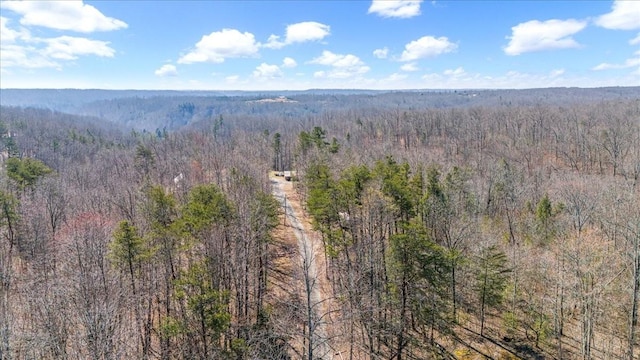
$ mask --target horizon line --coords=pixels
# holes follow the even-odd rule
[[[387,89],[355,88],[321,88],[295,89],[258,89],[254,90],[238,89],[153,89],[131,88],[122,88],[118,89],[104,88],[37,88],[39,87],[30,88],[0,87],[0,91],[7,90],[69,90],[92,91],[126,91],[185,92],[298,92],[321,91],[359,91],[382,92],[400,92],[431,91],[447,91],[451,92],[458,91],[480,91],[529,90],[560,89],[595,89],[618,88],[640,88],[640,85],[613,85],[611,86],[596,86],[592,87],[570,86],[537,87],[525,88],[399,88],[395,89],[391,88]]]

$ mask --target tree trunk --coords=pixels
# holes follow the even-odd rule
[[[629,326],[628,347],[629,359],[634,360],[635,332],[638,321],[638,307],[640,288],[640,249],[639,236],[636,236],[634,243],[634,259],[633,280],[632,303],[632,308],[630,316]]]
[[[407,290],[407,286],[408,286],[405,273],[403,274],[402,283],[401,297],[400,320],[400,327],[399,332],[397,338],[398,343],[397,346],[397,360],[402,360],[402,355],[404,347],[404,339],[406,310]]]
[[[562,339],[564,328],[564,284],[564,258],[562,261],[558,262],[558,269],[557,269],[560,280],[559,284],[556,285],[556,300],[555,323],[555,329],[556,337],[558,344],[558,355],[561,360],[563,357]]]
[[[453,315],[453,319],[454,323],[457,322],[457,301],[456,296],[457,298],[456,289],[456,269],[457,259],[452,260],[451,275],[452,297]]]
[[[487,288],[486,290],[487,282],[487,276],[488,276],[485,271],[483,282],[482,292],[481,303],[481,330],[480,335],[483,336],[485,317],[485,299]]]

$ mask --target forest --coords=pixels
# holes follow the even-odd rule
[[[630,88],[383,92],[206,93],[55,90],[1,90],[0,101],[0,359],[309,359],[585,359],[638,359],[640,352],[638,309],[640,294],[640,87]],[[311,256],[296,238],[320,244]],[[289,102],[258,102],[283,95]],[[291,182],[275,175],[291,170]]]

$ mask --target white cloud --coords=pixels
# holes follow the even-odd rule
[[[420,70],[415,62],[410,62],[412,63],[407,63],[402,65],[400,69],[403,71],[408,72],[414,72]]]
[[[330,34],[330,26],[316,22],[302,22],[300,23],[294,24],[287,26],[286,33],[286,41],[288,44],[295,43],[311,41],[317,41],[322,39]]]
[[[409,75],[405,74],[394,73],[390,75],[382,80],[384,82],[395,82],[407,79]]]
[[[234,84],[238,83],[240,77],[237,75],[233,75],[225,77],[225,82],[228,84]]]
[[[376,14],[383,17],[409,18],[420,15],[420,6],[423,0],[373,0],[368,11],[369,14]]]
[[[253,34],[248,32],[242,33],[235,29],[222,29],[221,31],[212,33],[208,35],[204,35],[200,41],[195,45],[195,49],[183,56],[178,61],[179,64],[188,64],[202,62],[222,63],[227,58],[232,58],[249,57],[257,55],[260,44],[256,42]]]
[[[623,1],[617,0],[613,3],[611,12],[598,17],[595,22],[598,26],[609,29],[622,30],[629,30],[640,29],[640,2],[627,0]]]
[[[347,55],[335,54],[330,51],[323,51],[322,55],[312,60],[310,63],[331,66],[344,68],[362,65],[363,63],[357,56],[350,54]]]
[[[30,37],[29,33],[26,29],[16,30],[11,29],[8,27],[9,19],[4,17],[0,17],[0,42],[3,44],[7,44],[12,43],[20,39],[28,38]]]
[[[102,57],[111,57],[115,56],[115,50],[109,46],[109,42],[90,39],[82,37],[63,36],[52,38],[40,38],[32,37],[27,29],[14,30],[8,27],[9,20],[5,18],[0,18],[0,66],[4,69],[11,67],[18,67],[31,69],[36,68],[53,68],[62,69],[61,61],[73,61],[82,56],[92,55]]]
[[[297,66],[297,63],[293,58],[289,57],[285,57],[283,60],[283,62],[282,66],[286,68],[293,68]]]
[[[107,41],[95,40],[89,38],[64,35],[52,38],[33,37],[28,29],[22,26],[17,29],[9,27],[11,20],[5,17],[0,17],[0,66],[4,69],[10,67],[18,67],[30,69],[39,68],[53,68],[62,69],[63,61],[73,61],[82,56],[114,57],[116,52]],[[52,27],[57,29],[87,32],[102,30],[110,30],[107,19],[93,7],[79,2],[0,2],[0,7],[14,11],[24,15],[20,21],[24,25],[35,25]],[[68,23],[48,26],[46,22],[52,19],[58,19]],[[46,20],[38,21],[45,10],[50,12]],[[60,12],[65,12],[65,17],[60,18]],[[93,23],[87,25],[87,20]]]
[[[336,69],[327,73],[326,76],[330,78],[339,79],[345,79],[364,74],[370,70],[370,68],[365,66],[366,67],[361,67],[353,69]]]
[[[255,78],[264,79],[269,79],[278,78],[283,76],[281,69],[276,65],[271,65],[264,63],[262,63],[254,70],[253,75]]]
[[[39,68],[56,68],[60,69],[61,65],[57,62],[40,54],[39,49],[31,46],[13,45],[2,45],[0,53],[0,68],[4,69],[12,67],[18,67],[30,69]]]
[[[94,40],[81,37],[62,36],[60,37],[40,40],[47,44],[47,47],[43,50],[42,54],[53,59],[66,60],[76,60],[79,55],[93,55],[101,57],[113,57],[115,53],[114,49],[108,46],[109,43],[104,41]]]
[[[602,70],[618,69],[635,68],[640,68],[640,51],[638,51],[633,54],[637,57],[633,58],[627,59],[624,63],[620,64],[602,63],[592,68],[592,69],[597,71]]]
[[[381,59],[385,59],[387,58],[389,49],[386,47],[385,47],[381,49],[377,49],[373,51],[373,55],[377,58]]]
[[[156,76],[164,77],[167,76],[176,76],[178,75],[177,70],[175,65],[169,64],[165,64],[158,69],[154,72]]]
[[[480,74],[469,74],[461,67],[454,69],[447,69],[440,73],[429,73],[422,76],[422,79],[430,83],[438,84],[437,87],[445,88],[460,87],[465,87],[472,88],[477,86],[470,86],[468,83],[478,82],[483,80]],[[490,80],[492,79],[484,79],[484,81]],[[463,84],[468,84],[465,86],[461,85]]]
[[[285,42],[280,41],[280,36],[278,36],[273,34],[271,35],[270,35],[267,41],[267,43],[262,45],[264,47],[272,49],[279,49],[285,46]]]
[[[459,67],[455,69],[448,69],[443,72],[444,75],[449,76],[456,77],[460,77],[466,74],[466,73],[462,67]]]
[[[424,37],[406,44],[400,60],[403,61],[413,61],[424,58],[432,57],[451,52],[457,49],[457,44],[450,42],[447,37],[441,37],[437,38],[430,36],[424,36]]]
[[[504,48],[504,52],[508,55],[519,55],[528,52],[556,49],[575,48],[581,46],[570,36],[579,32],[585,28],[587,24],[585,21],[580,21],[572,19],[562,20],[553,19],[542,22],[537,20],[525,22],[512,27],[512,36],[506,38],[511,39],[508,45]]]
[[[638,33],[636,37],[630,40],[629,39],[629,44],[632,45],[640,45],[640,33]]]
[[[20,24],[27,26],[38,26],[61,30],[70,30],[78,32],[87,33],[98,31],[108,31],[122,29],[128,26],[125,22],[114,18],[108,17],[103,14],[93,6],[85,4],[81,1],[65,1],[4,1],[0,2],[0,7],[17,13],[21,15]]]
[[[333,67],[332,70],[327,72],[323,71],[319,71],[313,74],[316,77],[342,78],[347,78],[367,73],[370,69],[361,59],[354,55],[350,54],[345,55],[333,53],[325,50],[322,55],[310,61],[309,63]]]
[[[320,23],[311,21],[309,22],[303,22],[292,24],[287,26],[284,41],[280,41],[281,37],[276,35],[270,35],[264,47],[274,49],[279,49],[287,45],[306,42],[317,41],[321,40],[330,35],[330,26]]]
[[[464,75],[458,76],[451,76],[458,69],[441,72],[443,73],[429,73],[422,76],[422,83],[415,84],[415,88],[470,89],[510,89],[533,88],[564,87],[588,87],[611,86],[617,84],[632,84],[634,80],[632,77],[625,78],[623,82],[618,79],[608,79],[601,81],[594,80],[592,77],[566,77],[563,69],[550,71],[549,73],[527,73],[516,71],[508,71],[502,74],[497,74],[489,76],[485,74],[464,72]]]
[[[61,66],[57,63],[43,58],[35,52],[36,48],[24,46],[24,44],[18,45],[15,43],[31,36],[26,29],[16,30],[9,28],[8,24],[11,20],[5,17],[0,17],[0,72],[8,74],[7,68],[12,67],[37,68],[46,67],[57,67]]]

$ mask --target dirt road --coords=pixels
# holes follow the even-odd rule
[[[323,268],[318,265],[322,252],[322,246],[317,239],[309,234],[295,209],[302,209],[296,198],[292,196],[293,192],[292,183],[285,180],[281,177],[273,177],[271,181],[274,196],[280,203],[284,209],[286,225],[296,236],[300,258],[300,276],[303,282],[301,298],[304,299],[304,309],[308,332],[305,352],[311,359],[333,359],[332,353],[326,329],[327,321],[325,306],[326,301],[321,290],[321,280],[318,268]]]

